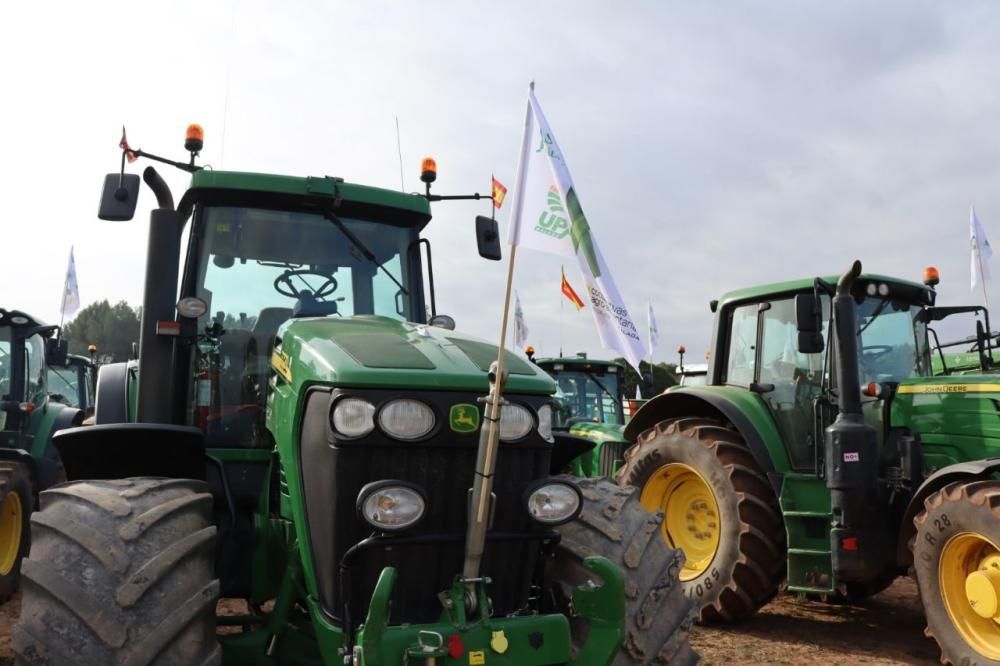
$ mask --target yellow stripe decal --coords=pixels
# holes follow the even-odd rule
[[[917,384],[915,385],[903,385],[898,388],[897,392],[900,394],[934,394],[957,393],[1000,393],[1000,384]]]

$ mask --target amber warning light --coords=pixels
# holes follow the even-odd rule
[[[430,157],[427,157],[422,160],[421,169],[421,181],[425,183],[432,183],[436,180],[437,170],[436,163],[434,159]]]
[[[939,272],[937,268],[932,266],[927,266],[923,272],[923,283],[930,287],[936,286],[940,281]]]
[[[203,149],[204,135],[204,130],[199,124],[191,124],[186,128],[185,141],[185,149],[193,153],[199,152]]]

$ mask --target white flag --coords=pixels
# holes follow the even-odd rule
[[[651,302],[647,302],[648,333],[649,347],[650,358],[651,357],[658,343],[658,329],[654,313]]]
[[[514,338],[516,347],[522,349],[526,343],[529,332],[524,320],[524,316],[517,291],[515,290],[514,325]]]
[[[80,304],[80,300],[77,279],[73,249],[72,245],[66,274],[61,306],[61,311],[62,317],[71,316],[78,311]]]
[[[976,215],[974,207],[970,207],[970,230],[971,260],[970,264],[971,274],[971,290],[975,290],[977,283],[977,275],[981,275],[984,284],[990,277],[988,261],[992,256],[992,250],[983,228]]]
[[[634,322],[619,293],[581,206],[569,172],[554,136],[535,98],[532,85],[530,91],[510,218],[509,235],[510,244],[563,256],[575,256],[586,286],[585,300],[589,300],[602,345],[619,353],[637,368],[646,351]]]

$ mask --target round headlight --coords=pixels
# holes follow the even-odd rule
[[[207,312],[208,306],[206,302],[200,298],[196,297],[187,297],[182,299],[176,304],[176,308],[179,314],[184,317],[195,319],[199,318]]]
[[[529,494],[527,502],[527,508],[531,517],[539,523],[550,526],[560,525],[570,521],[578,515],[582,507],[582,496],[577,486],[564,482],[548,482],[538,487]]]
[[[374,428],[374,406],[368,401],[358,398],[349,397],[338,400],[334,406],[331,418],[333,429],[338,433],[348,437],[359,437],[369,434]]]
[[[876,296],[877,292],[877,285],[874,283],[869,283],[866,287],[866,292],[868,296]]]
[[[537,411],[538,419],[538,430],[539,434],[546,442],[553,442],[552,427],[552,409],[551,405],[544,405]]]
[[[518,440],[526,436],[534,426],[534,422],[531,414],[529,410],[521,405],[513,404],[504,404],[501,409],[501,414],[499,426],[499,436],[501,440],[508,441]]]
[[[434,428],[435,418],[433,410],[427,405],[419,401],[411,399],[398,399],[387,403],[379,410],[378,421],[380,426],[384,432],[394,438],[402,440],[415,440],[424,437]]]
[[[423,518],[426,508],[426,502],[421,491],[415,486],[401,481],[385,480],[368,484],[360,491],[357,504],[358,509],[364,519],[373,527],[382,531],[399,531],[414,526]]]
[[[889,292],[889,288],[887,284],[881,282],[878,286],[878,294],[884,297],[888,296]]]

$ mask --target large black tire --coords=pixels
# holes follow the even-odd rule
[[[654,474],[670,463],[680,463],[695,471],[711,491],[719,510],[719,521],[711,523],[717,546],[706,567],[682,569],[682,585],[687,595],[696,602],[701,622],[736,621],[748,618],[775,596],[784,577],[786,552],[784,527],[775,493],[738,432],[724,423],[713,419],[688,417],[663,421],[639,435],[638,442],[625,452],[625,463],[615,478],[622,485],[632,485],[644,489]],[[665,525],[668,529],[659,533],[673,547],[667,532],[685,527]]]
[[[924,503],[924,510],[913,520],[917,529],[913,542],[913,566],[927,622],[926,635],[934,639],[941,648],[941,663],[962,664],[1000,664],[1000,626],[991,618],[980,618],[966,596],[966,576],[972,572],[985,570],[984,563],[993,569],[1000,568],[1000,481],[988,480],[956,482],[929,496]],[[956,622],[964,625],[967,634],[978,636],[980,650],[964,638]],[[945,596],[951,599],[951,614]]]
[[[14,633],[13,646],[18,666],[77,664],[99,665],[216,666],[222,663],[221,649],[215,637],[214,611],[220,584],[214,577],[213,548],[216,529],[211,523],[212,498],[203,482],[178,479],[136,478],[123,480],[75,482],[56,486],[40,494],[41,509],[32,516],[33,550],[23,564],[24,578],[21,617]]]
[[[696,664],[699,658],[688,643],[688,633],[695,617],[694,604],[685,597],[678,583],[677,573],[683,562],[683,554],[668,548],[658,536],[663,514],[648,512],[640,505],[636,488],[622,488],[605,479],[573,479],[583,492],[584,504],[579,518],[558,528],[561,538],[550,573],[554,581],[558,606],[570,615],[574,646],[579,649],[586,638],[588,628],[583,620],[574,617],[568,602],[572,589],[594,577],[582,564],[584,558],[596,555],[606,557],[625,573],[626,608],[625,637],[623,646],[613,663],[619,666],[639,664]]]
[[[31,480],[28,470],[21,463],[0,462],[0,603],[4,603],[11,598],[18,588],[22,560],[27,556],[30,546],[30,532],[29,521],[34,502]]]

